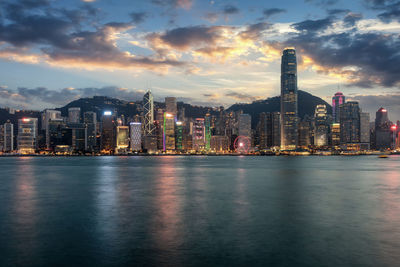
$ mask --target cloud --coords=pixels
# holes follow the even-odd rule
[[[148,16],[149,15],[145,12],[134,12],[130,13],[130,18],[131,16],[132,20],[135,24],[139,24],[145,21],[145,20]]]
[[[228,4],[229,5],[225,5],[223,9],[223,13],[226,15],[231,15],[239,13],[240,11],[236,6]]]
[[[400,101],[400,93],[387,93],[385,94],[372,95],[364,94],[360,94],[348,96],[345,98],[352,100],[359,101],[361,107],[362,107],[363,111],[368,111],[371,115],[371,119],[373,119],[377,110],[381,107],[383,107],[387,109],[389,113],[389,117],[394,123],[400,116],[400,105],[398,104]]]
[[[186,50],[193,46],[199,46],[209,44],[214,45],[218,39],[222,38],[222,32],[225,28],[221,26],[213,26],[209,27],[205,26],[190,26],[188,27],[183,27],[177,28],[167,31],[164,33],[156,33],[150,34],[146,37],[154,47],[158,47],[165,46],[176,49],[181,50]]]
[[[146,56],[136,55],[118,48],[117,41],[120,35],[133,27],[132,23],[111,22],[101,25],[97,25],[94,30],[81,30],[81,24],[87,25],[91,20],[90,14],[97,15],[91,11],[86,9],[84,16],[79,9],[74,16],[74,10],[56,9],[50,5],[50,2],[43,0],[36,2],[29,0],[22,0],[15,3],[6,2],[2,4],[3,10],[7,19],[7,24],[0,23],[0,57],[26,63],[45,63],[60,67],[68,67],[91,69],[101,68],[110,69],[118,68],[123,69],[131,68],[161,71],[167,71],[171,66],[181,67],[185,66],[186,62],[179,62],[175,59],[152,56]],[[133,19],[139,20],[144,17],[134,13]],[[45,13],[47,8],[52,13]],[[32,9],[26,9],[29,5]]]
[[[262,97],[260,96],[254,96],[244,93],[240,93],[233,91],[227,91],[229,92],[225,93],[225,97],[229,97],[237,101],[244,102],[251,102],[262,99]]]
[[[303,31],[314,32],[324,30],[330,26],[331,26],[333,22],[331,18],[329,16],[328,18],[316,20],[307,20],[297,23],[292,24],[292,27],[299,31]]]
[[[306,3],[309,3],[314,4],[320,6],[326,7],[327,6],[331,6],[337,4],[339,0],[305,0]]]
[[[399,86],[400,80],[397,68],[400,64],[400,41],[397,34],[374,32],[345,31],[337,33],[333,32],[323,33],[320,31],[337,22],[331,18],[318,20],[324,22],[319,24],[314,21],[308,21],[297,23],[293,26],[300,31],[295,34],[291,34],[284,42],[269,42],[270,45],[280,49],[287,46],[294,46],[298,49],[299,63],[310,67],[315,71],[333,76],[350,84],[365,88],[369,88],[376,86],[394,87]]]
[[[152,3],[158,5],[167,7],[180,8],[186,9],[190,9],[193,3],[193,0],[151,0]]]
[[[389,22],[392,20],[400,21],[400,1],[398,0],[364,0],[364,2],[368,8],[375,10],[381,11],[383,13],[378,14],[378,18],[385,22]]]
[[[354,13],[350,12],[344,17],[343,21],[345,25],[345,26],[350,27],[355,26],[356,22],[362,19],[362,14],[358,13]]]
[[[278,8],[268,8],[263,10],[263,14],[265,18],[269,18],[273,16],[273,15],[277,15],[278,14],[288,12],[284,9]]]

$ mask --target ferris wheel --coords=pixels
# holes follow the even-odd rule
[[[249,137],[245,136],[239,136],[235,139],[234,144],[234,148],[237,153],[248,153],[249,150],[251,146],[251,141]]]

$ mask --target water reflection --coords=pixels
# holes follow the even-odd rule
[[[182,187],[182,179],[180,171],[177,169],[177,165],[174,157],[160,157],[159,173],[156,179],[154,202],[153,201],[154,211],[151,229],[152,234],[157,250],[160,251],[157,265],[161,264],[163,265],[167,264],[171,266],[177,266],[182,265],[180,257],[180,252],[179,248],[182,243],[182,233],[181,229],[183,228],[182,219],[183,196]]]
[[[37,220],[40,213],[37,209],[37,193],[34,169],[33,158],[24,157],[16,159],[18,167],[16,172],[15,181],[15,192],[11,217],[14,221],[12,225],[14,236],[13,240],[8,240],[15,245],[15,253],[18,255],[16,259],[17,261],[17,265],[25,265],[27,264],[26,260],[32,259],[37,252],[38,242]]]

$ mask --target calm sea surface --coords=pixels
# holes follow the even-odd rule
[[[0,158],[0,266],[112,266],[125,265],[148,266],[400,266],[400,157],[392,156],[387,159],[380,159],[375,156],[351,157],[191,157],[166,156],[162,157],[134,157]]]

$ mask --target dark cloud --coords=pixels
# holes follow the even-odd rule
[[[263,22],[259,22],[261,23],[252,24],[248,25],[244,31],[240,32],[240,34],[239,34],[241,38],[246,39],[256,40],[260,37],[262,32],[267,29],[270,29],[272,25],[269,23]]]
[[[124,68],[135,67],[153,69],[165,68],[171,66],[182,66],[186,63],[165,59],[146,56],[132,55],[118,48],[113,37],[116,33],[127,31],[132,27],[131,23],[112,22],[102,25],[96,24],[95,30],[88,30],[86,26],[92,23],[90,15],[97,16],[96,12],[91,9],[74,10],[58,9],[51,6],[49,2],[42,0],[33,5],[34,1],[23,0],[14,2],[5,2],[1,3],[2,10],[6,15],[7,23],[0,23],[0,43],[4,42],[0,47],[0,54],[7,59],[7,54],[11,48],[14,58],[18,51],[23,51],[25,57],[29,49],[37,56],[42,56],[44,60],[52,64],[57,63],[62,66],[83,67],[94,68],[92,67]],[[133,16],[132,18],[140,19],[140,16]],[[32,6],[32,9],[27,9],[27,6]],[[82,30],[82,23],[86,30]]]
[[[287,46],[295,46],[299,52],[298,54],[310,57],[314,63],[320,66],[319,71],[326,73],[334,73],[346,77],[349,84],[367,88],[375,86],[395,87],[399,85],[400,81],[400,77],[398,74],[398,67],[400,64],[400,40],[398,34],[368,33],[361,33],[356,31],[321,35],[316,32],[317,29],[325,28],[330,23],[324,23],[317,26],[307,24],[307,28],[300,22],[299,24],[303,30],[291,37],[281,44],[280,49]],[[310,29],[311,27],[312,31],[303,29]]]
[[[328,9],[327,12],[328,14],[333,16],[336,15],[340,15],[349,13],[351,11],[348,9]]]
[[[277,8],[268,8],[263,10],[263,14],[265,18],[269,18],[274,15],[287,12],[285,9]]]
[[[368,8],[375,10],[382,11],[377,17],[381,20],[385,22],[390,22],[391,20],[395,20],[400,21],[400,1],[398,0],[364,0],[364,2]]]
[[[216,26],[209,27],[205,26],[190,26],[188,27],[182,27],[173,29],[166,32],[162,34],[151,34],[146,37],[149,41],[153,43],[153,45],[157,46],[157,42],[161,42],[177,49],[186,49],[190,46],[213,44],[221,37],[221,33],[222,27]]]
[[[223,9],[223,13],[227,15],[230,15],[239,13],[240,11],[236,6],[230,5],[225,5]]]
[[[362,19],[363,18],[362,14],[349,12],[344,18],[343,21],[346,27],[351,27],[355,26],[356,22]]]
[[[392,93],[391,94],[371,95],[361,95],[347,96],[346,98],[350,100],[354,100],[359,101],[360,105],[364,111],[371,113],[371,120],[373,120],[375,116],[376,111],[381,107],[387,108],[389,118],[395,123],[400,117],[400,94]]]
[[[145,12],[134,12],[130,13],[130,18],[131,16],[132,20],[135,24],[139,24],[145,21],[145,20],[148,16],[149,15]]]
[[[331,6],[337,4],[339,0],[305,0],[306,3],[311,3],[316,5],[325,7],[327,6]]]
[[[325,30],[327,28],[333,23],[333,20],[329,17],[328,17],[324,19],[314,20],[307,20],[297,23],[292,24],[291,26],[297,30],[300,31],[314,32],[319,31]]]

